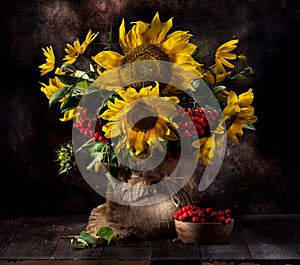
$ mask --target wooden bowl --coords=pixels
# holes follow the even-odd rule
[[[187,243],[191,243],[214,244],[218,244],[222,243],[226,241],[230,235],[234,224],[234,218],[230,224],[216,223],[202,223],[182,222],[175,219],[175,228],[179,238],[182,242]]]

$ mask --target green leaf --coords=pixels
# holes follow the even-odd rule
[[[87,242],[84,240],[80,238],[78,238],[77,241],[77,243],[73,243],[69,244],[72,245],[70,246],[76,249],[83,249],[89,246]]]
[[[72,96],[73,95],[69,95],[67,99],[66,97],[66,100],[61,104],[60,109],[62,110],[62,114],[63,113],[68,110],[73,109],[78,106],[78,104],[80,100],[80,98]]]
[[[96,143],[91,147],[89,151],[92,152],[99,152],[99,151],[101,152],[106,145],[106,144],[102,142],[98,142]]]
[[[92,245],[97,243],[96,242],[93,236],[87,232],[85,231],[81,231],[80,235],[78,239],[84,240],[87,243]]]
[[[205,44],[203,43],[198,46],[197,47],[192,54],[193,59],[194,58],[198,56],[199,56],[200,53],[204,50],[205,46]]]
[[[242,127],[245,129],[256,130],[255,126],[252,124],[247,124]]]
[[[86,80],[84,80],[77,83],[78,88],[83,89],[87,89],[89,84],[90,83]]]
[[[63,86],[63,87],[54,93],[53,94],[49,100],[49,107],[50,107],[54,104],[56,103],[68,93],[71,87],[69,86]]]
[[[226,86],[220,85],[215,87],[214,86],[213,91],[214,93],[218,93],[221,92],[221,91],[226,89]]]
[[[103,226],[99,228],[97,232],[96,236],[98,236],[107,241],[108,246],[109,245],[111,240],[116,237],[116,235],[114,231],[111,227],[105,226]]]
[[[248,78],[244,75],[242,74],[235,74],[234,76],[230,77],[230,79],[235,80],[244,80]]]
[[[64,64],[61,66],[61,70],[65,72],[69,72],[74,73],[76,72],[76,70],[72,64]]]
[[[61,82],[66,85],[76,85],[79,81],[83,80],[81,78],[77,77],[70,76],[66,75],[60,75],[58,74],[56,75],[60,81]]]

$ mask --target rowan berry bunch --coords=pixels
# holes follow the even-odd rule
[[[174,214],[174,219],[184,222],[203,223],[219,223],[228,224],[232,223],[231,211],[230,209],[220,210],[215,210],[209,207],[210,208],[201,208],[197,206],[193,205],[187,205],[185,206],[184,206],[180,209]]]
[[[95,124],[95,118],[91,117],[90,116],[87,109],[85,108],[79,113],[81,114],[77,117],[77,121],[73,123],[73,127],[79,131],[79,132],[87,137],[95,139],[94,140],[94,142],[101,142],[108,143],[109,139],[104,136],[104,132],[102,130],[102,126],[104,123],[103,119],[97,118]],[[94,126],[95,128],[92,127]]]
[[[178,125],[178,129],[179,137],[189,138],[193,141],[200,138],[207,137],[211,136],[211,130],[216,129],[219,120],[221,115],[216,109],[209,109],[202,107],[190,108],[192,107],[183,107],[179,106],[178,111],[179,115],[173,119]],[[180,146],[175,144],[175,146],[172,142],[168,145],[168,149],[166,155],[166,161],[172,161],[175,159],[180,157]]]
[[[181,120],[178,121],[179,126],[183,131],[183,135],[186,137],[198,136],[199,138],[207,136],[209,136],[210,132],[210,127],[211,125],[216,126],[216,122],[219,117],[219,114],[217,110],[213,109],[214,110],[209,110],[202,107],[200,108],[179,108],[179,111]],[[194,126],[196,130],[191,130]]]

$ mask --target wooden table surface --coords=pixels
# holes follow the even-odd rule
[[[126,239],[114,241],[107,247],[100,247],[77,250],[70,246],[70,241],[73,236],[78,236],[85,227],[88,221],[88,216],[84,215],[48,216],[0,216],[0,264],[72,264],[77,265],[102,264],[136,264],[140,265],[149,264],[208,264],[284,264],[293,265],[300,264],[300,215],[250,215],[236,216],[233,231],[226,243],[216,245],[194,244],[186,244],[174,238],[149,241]]]

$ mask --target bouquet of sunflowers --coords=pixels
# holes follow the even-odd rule
[[[52,45],[42,49],[47,61],[40,65],[41,76],[51,75],[47,82],[40,82],[42,91],[49,100],[49,106],[60,104],[62,122],[73,121],[73,140],[63,144],[57,151],[57,160],[60,165],[59,174],[65,173],[78,164],[76,153],[84,152],[84,166],[87,170],[100,171],[102,164],[112,176],[117,176],[119,168],[122,163],[130,168],[144,160],[153,168],[158,160],[171,162],[188,153],[200,163],[206,166],[214,162],[220,148],[224,148],[224,142],[226,138],[238,144],[244,129],[255,129],[253,125],[257,120],[252,104],[254,96],[251,88],[245,92],[237,94],[226,85],[228,80],[237,80],[244,79],[254,71],[248,66],[236,73],[234,67],[242,60],[246,60],[246,55],[235,53],[239,40],[234,38],[218,46],[213,55],[205,55],[205,64],[202,55],[205,48],[204,44],[195,45],[191,41],[192,34],[187,31],[178,30],[172,32],[173,18],[162,23],[157,12],[150,23],[139,21],[133,22],[130,30],[126,31],[124,18],[119,28],[118,49],[113,50],[112,30],[106,47],[97,52],[96,40],[100,32],[89,31],[82,43],[78,38],[71,44],[66,44],[66,55],[58,66]],[[144,170],[145,162],[139,169]]]

